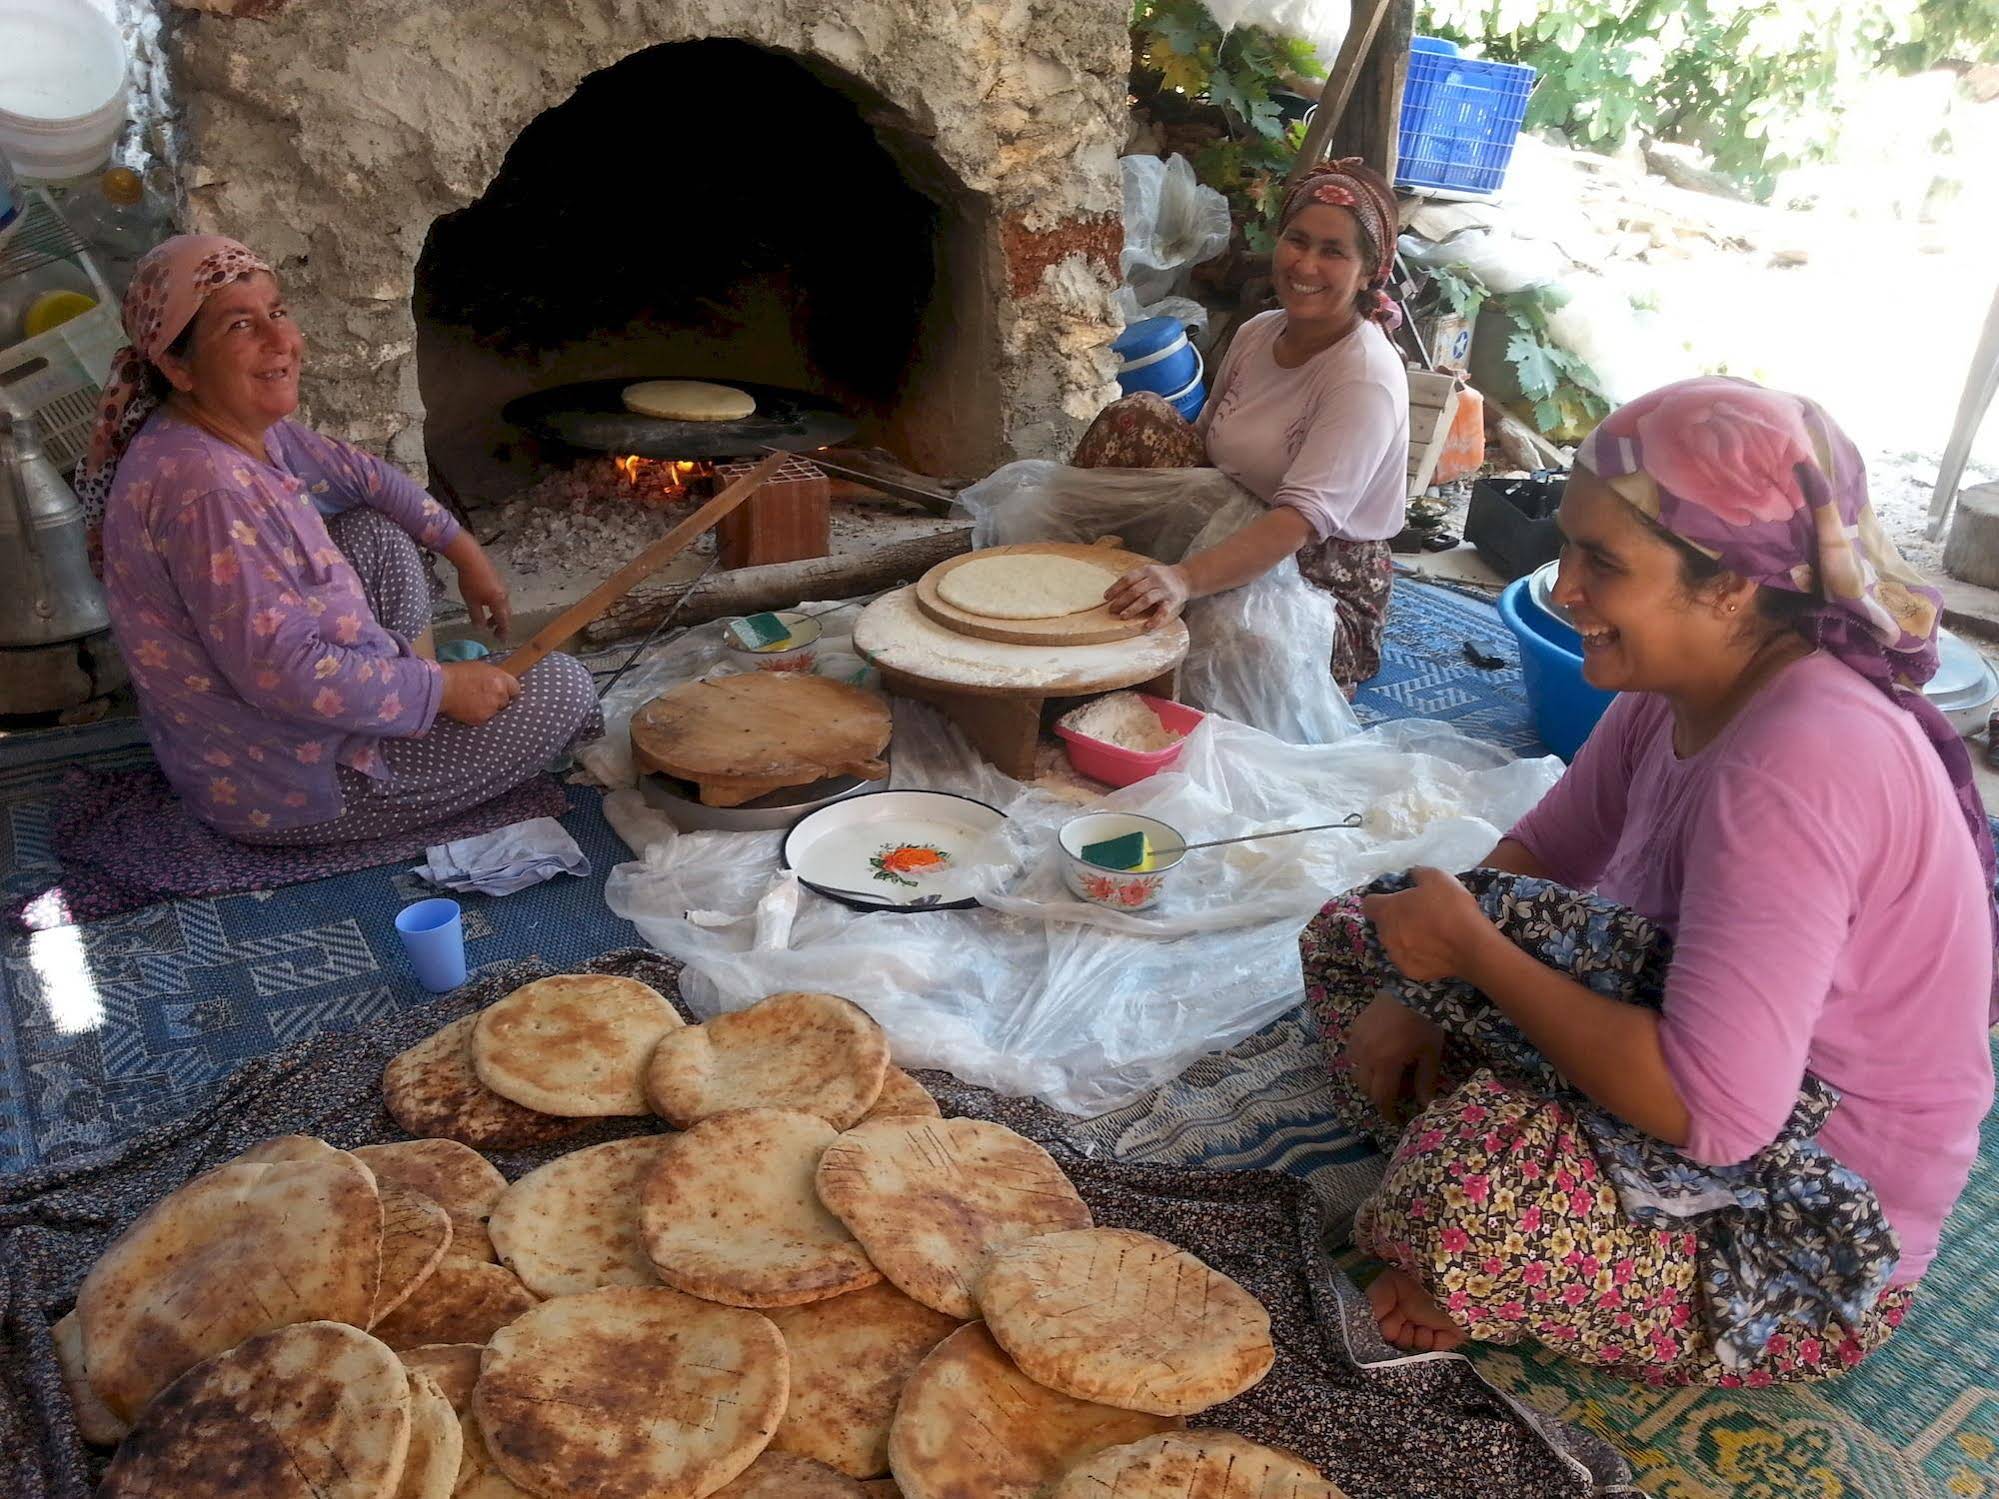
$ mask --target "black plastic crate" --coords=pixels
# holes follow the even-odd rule
[[[1522,479],[1479,479],[1473,484],[1464,533],[1483,559],[1509,580],[1526,575],[1558,557],[1562,540],[1554,516],[1566,483],[1566,474],[1546,472]]]

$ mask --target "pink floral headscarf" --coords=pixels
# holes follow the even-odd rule
[[[180,235],[163,242],[140,259],[122,305],[122,322],[129,342],[116,353],[102,396],[90,450],[78,473],[76,489],[93,535],[100,525],[118,462],[143,423],[159,403],[153,372],[154,361],[180,337],[209,296],[222,287],[255,272],[271,272],[271,267],[241,243],[219,235]]]
[[[1386,181],[1357,156],[1327,163],[1306,174],[1287,193],[1280,216],[1280,226],[1287,224],[1298,212],[1315,203],[1344,208],[1355,214],[1377,253],[1364,294],[1367,317],[1391,332],[1402,320],[1400,309],[1386,290],[1393,267],[1398,223],[1396,200]]]
[[[1731,378],[1705,377],[1667,385],[1617,409],[1584,440],[1575,460],[1658,525],[1745,579],[1763,586],[1814,596],[1823,604],[1812,625],[1816,643],[1873,683],[1920,723],[1947,771],[1990,887],[1995,877],[1995,845],[1961,737],[1920,689],[1937,671],[1941,594],[1904,560],[1881,526],[1868,498],[1864,464],[1854,444],[1823,409],[1808,399]]]

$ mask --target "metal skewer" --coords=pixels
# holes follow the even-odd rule
[[[1262,832],[1235,837],[1182,844],[1176,848],[1154,848],[1153,854],[1177,854],[1193,850],[1270,838],[1286,837],[1313,831],[1344,829],[1356,829],[1362,826],[1361,814],[1355,813],[1338,822]]]

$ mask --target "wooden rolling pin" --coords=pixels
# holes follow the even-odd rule
[[[644,580],[674,558],[692,542],[744,502],[789,455],[775,451],[642,552],[576,604],[572,606],[497,664],[511,675],[521,677],[565,641],[588,626]]]

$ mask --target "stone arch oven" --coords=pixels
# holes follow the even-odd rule
[[[277,262],[310,338],[306,417],[478,503],[519,482],[520,434],[498,415],[508,399],[538,388],[641,370],[762,382],[824,396],[853,414],[861,433],[923,471],[973,476],[1012,456],[1062,456],[1115,388],[1112,358],[1128,44],[1122,0],[624,0],[203,0],[170,28],[167,55],[180,113],[175,150],[190,229],[235,234]]]

